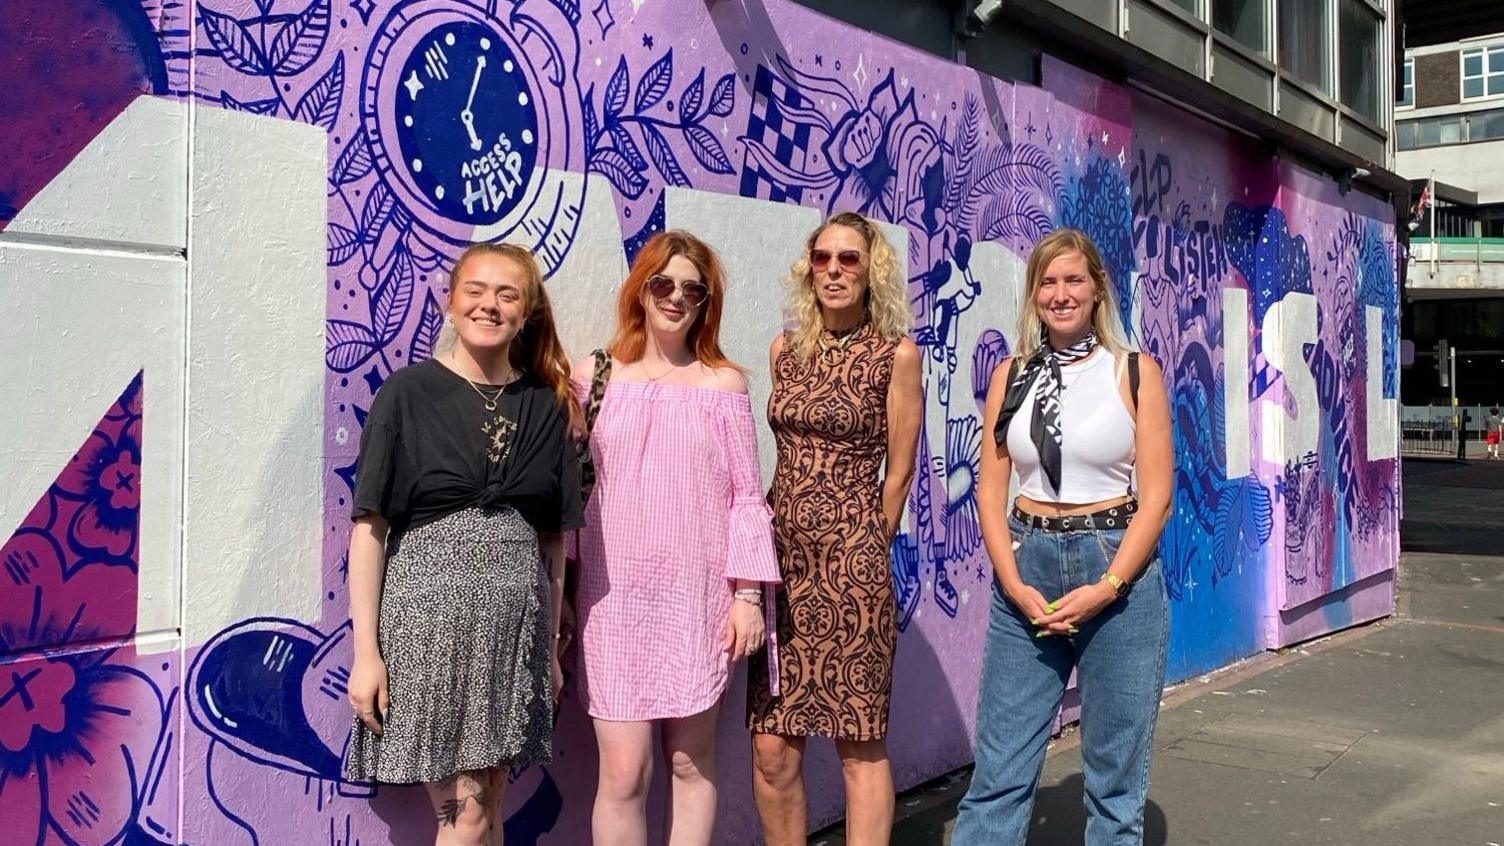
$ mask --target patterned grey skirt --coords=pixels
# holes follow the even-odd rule
[[[550,667],[551,595],[548,575],[542,568],[535,531],[514,509],[462,511],[389,538],[377,636],[389,677],[389,712],[380,737],[355,718],[344,771],[346,780],[411,783],[439,781],[459,772],[495,767],[518,768],[551,760],[552,704]]]

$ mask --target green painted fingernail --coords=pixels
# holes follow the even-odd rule
[[[1039,632],[1035,635],[1036,639],[1046,637],[1051,633],[1047,630]]]
[[[1057,610],[1054,602],[1050,602],[1046,607],[1048,612],[1053,613]]]
[[[1031,618],[1030,620],[1031,624],[1038,626],[1039,624],[1039,619],[1037,618]]]

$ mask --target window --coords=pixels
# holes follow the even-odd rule
[[[1469,115],[1469,124],[1467,137],[1470,142],[1504,139],[1504,110],[1492,110],[1485,112],[1477,112]]]
[[[1462,69],[1462,99],[1469,100],[1504,95],[1504,43],[1490,46],[1470,49],[1461,52]]]
[[[1278,5],[1278,65],[1293,77],[1314,86],[1324,93],[1330,93],[1326,59],[1329,54],[1330,32],[1330,0],[1282,0]]]
[[[1403,80],[1399,98],[1396,103],[1397,108],[1414,107],[1414,59],[1406,59],[1403,68]]]
[[[1463,121],[1460,115],[1439,117],[1397,122],[1395,128],[1396,147],[1401,150],[1460,143],[1465,139]]]
[[[1183,9],[1187,12],[1193,15],[1197,15],[1198,11],[1198,0],[1169,0],[1169,2]]]
[[[1361,0],[1342,0],[1340,8],[1338,48],[1340,71],[1339,100],[1360,115],[1376,123],[1379,119],[1380,62],[1379,57],[1379,21]]]
[[[1267,52],[1266,18],[1267,0],[1212,0],[1212,21],[1215,28],[1245,46],[1262,53]]]

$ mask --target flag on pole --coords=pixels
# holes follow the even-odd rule
[[[1411,209],[1410,227],[1412,230],[1418,227],[1424,218],[1427,211],[1434,203],[1434,176],[1428,180],[1419,197]]]

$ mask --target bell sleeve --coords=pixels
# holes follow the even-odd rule
[[[781,582],[772,533],[772,514],[763,493],[754,424],[749,397],[737,394],[723,418],[731,492],[726,559],[724,574],[727,579],[771,583]]]

